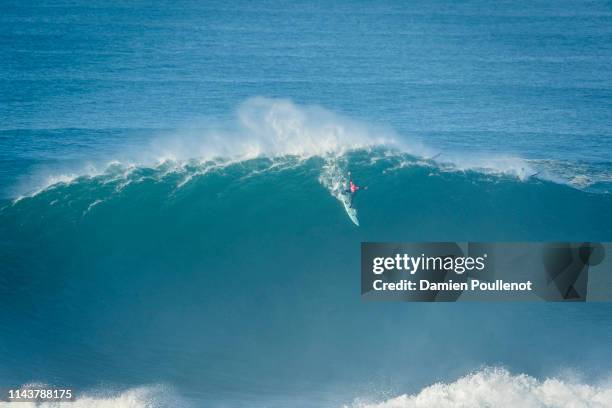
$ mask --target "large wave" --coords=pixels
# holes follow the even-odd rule
[[[186,390],[194,390],[213,401],[257,401],[263,388],[279,407],[277,394],[302,397],[327,382],[314,382],[321,374],[357,384],[368,375],[349,363],[364,358],[388,319],[403,321],[387,340],[403,338],[420,317],[395,308],[386,309],[384,320],[378,310],[359,308],[359,241],[537,240],[607,240],[612,227],[610,194],[594,194],[533,177],[520,178],[514,167],[460,170],[456,164],[445,164],[428,151],[406,153],[388,132],[383,145],[360,125],[346,125],[311,128],[309,112],[286,101],[255,100],[245,110],[247,118],[261,118],[260,108],[269,118],[256,126],[239,125],[262,135],[253,153],[229,157],[218,150],[206,158],[194,148],[157,150],[175,155],[149,163],[125,160],[112,163],[99,173],[76,173],[29,196],[0,203],[0,257],[3,261],[0,285],[4,351],[0,375],[6,383],[18,384],[49,377],[84,390],[107,383],[129,387],[135,384],[168,383]],[[370,186],[354,198],[362,226],[353,225],[335,195],[350,169],[357,183]],[[94,397],[82,406],[112,406],[120,401],[135,407],[152,406],[150,392],[139,390]],[[369,364],[398,360],[396,366],[421,373],[419,355],[399,354],[385,345]],[[305,132],[317,140],[322,133],[332,148],[319,150],[318,141],[297,146],[290,140]],[[436,351],[435,338],[427,338],[422,353]],[[504,375],[483,373],[486,382]],[[463,335],[480,337],[476,331],[464,330]],[[435,379],[445,367],[438,361]],[[237,135],[234,142],[246,146]]]
[[[371,188],[357,195],[356,206],[369,228],[382,228],[383,214],[394,214],[409,206],[412,217],[418,217],[419,223],[415,226],[405,218],[397,219],[397,227],[409,223],[411,231],[419,230],[431,238],[432,232],[424,233],[434,223],[438,239],[449,239],[445,232],[451,232],[463,225],[462,236],[472,236],[474,230],[467,225],[487,224],[479,232],[500,238],[535,239],[556,235],[561,238],[570,234],[592,239],[606,239],[605,224],[600,217],[609,210],[609,194],[589,194],[547,181],[533,178],[522,181],[514,174],[447,168],[434,161],[384,147],[372,147],[349,150],[340,154],[308,157],[289,155],[233,160],[225,157],[206,160],[166,160],[152,167],[114,163],[97,175],[86,175],[59,181],[29,196],[23,196],[2,205],[0,215],[5,228],[17,222],[28,213],[45,214],[46,221],[57,218],[57,222],[104,222],[104,218],[131,217],[130,210],[143,214],[180,207],[189,203],[201,203],[200,208],[190,206],[191,217],[196,217],[204,208],[211,207],[219,211],[224,205],[236,220],[247,212],[242,206],[248,202],[248,212],[272,205],[287,208],[287,214],[298,213],[305,207],[322,206],[318,218],[329,212],[342,215],[341,204],[328,202],[322,192],[337,198],[348,180],[348,172],[352,171],[358,183]],[[495,218],[502,213],[509,224],[505,227]],[[511,219],[523,226],[520,231],[510,224]],[[457,211],[464,213],[465,218],[451,217]],[[403,239],[420,237],[408,234]],[[439,226],[441,217],[446,220]]]

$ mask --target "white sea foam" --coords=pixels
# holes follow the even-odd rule
[[[589,384],[571,376],[538,379],[525,374],[513,374],[503,368],[487,368],[460,378],[453,382],[444,383],[440,382],[424,388],[415,394],[407,394],[380,401],[374,401],[367,399],[359,399],[343,408],[516,408],[612,408],[612,385],[611,381]],[[171,388],[157,385],[138,387],[118,392],[92,392],[79,395],[74,401],[61,403],[0,402],[0,408],[187,408],[193,406],[175,393]],[[36,386],[36,383],[21,387],[25,389]],[[256,401],[251,401],[253,406],[259,406]]]
[[[56,175],[48,175],[41,180],[37,182],[36,187],[27,189],[27,192],[20,194],[13,200],[13,205],[25,198],[32,197],[49,188],[61,184],[69,184],[79,177],[79,175],[73,173],[69,174],[65,174],[61,173]]]
[[[89,213],[94,207],[105,201],[103,200],[97,199],[92,202],[92,203],[88,205],[87,209],[83,212],[83,217]]]
[[[504,369],[498,368],[489,368],[470,374],[450,383],[437,383],[423,389],[417,393],[403,395],[380,402],[370,402],[358,401],[350,405],[351,408],[428,408],[432,407],[443,408],[459,407],[466,408],[504,407],[539,408],[607,408],[612,407],[612,383],[593,385],[570,379],[550,378],[540,380],[525,374],[514,375]]]
[[[148,148],[133,156],[135,161],[151,167],[165,161],[182,162],[193,160],[207,161],[223,159],[233,162],[262,157],[296,156],[302,159],[313,157],[337,158],[350,151],[383,147],[388,154],[408,154],[420,160],[417,164],[430,163],[446,170],[459,171],[472,170],[487,173],[513,176],[521,180],[526,180],[540,172],[544,178],[549,178],[540,168],[519,157],[496,154],[462,154],[446,152],[438,157],[438,152],[406,135],[399,135],[390,127],[376,126],[312,105],[298,105],[289,100],[254,97],[247,100],[238,107],[231,123],[205,127],[194,125],[156,139]]]
[[[447,154],[438,158],[437,161],[442,168],[463,171],[478,171],[487,174],[496,174],[513,176],[523,181],[538,173],[536,169],[524,159],[517,157],[494,154],[480,155],[471,155],[467,156],[452,154]]]
[[[259,157],[299,156],[305,158],[315,156],[340,155],[350,150],[365,148],[378,145],[397,146],[402,145],[402,139],[390,129],[378,126],[373,126],[332,112],[318,106],[299,106],[289,100],[255,97],[247,100],[239,106],[231,123],[204,130],[195,126],[183,129],[165,137],[158,138],[144,155],[151,155],[158,159],[186,160],[195,158],[209,160],[219,157],[244,160]],[[418,150],[416,146],[410,150]]]
[[[342,198],[341,196],[348,187],[349,180],[347,167],[348,165],[345,159],[341,157],[337,158],[329,158],[326,160],[319,177],[319,181],[338,201],[342,202]]]

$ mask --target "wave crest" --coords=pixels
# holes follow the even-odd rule
[[[294,158],[304,160],[315,157],[324,158],[326,162],[338,161],[345,162],[344,156],[357,151],[371,152],[371,163],[384,159],[397,158],[396,166],[386,171],[415,165],[436,166],[439,170],[462,172],[471,171],[491,175],[511,176],[521,181],[525,181],[536,178],[568,185],[580,189],[588,189],[594,184],[602,184],[595,190],[607,191],[610,178],[609,173],[594,174],[592,168],[578,168],[572,165],[547,161],[528,160],[518,157],[496,154],[438,152],[404,135],[399,136],[392,129],[368,124],[313,105],[298,105],[289,100],[256,97],[245,100],[238,108],[232,120],[224,125],[215,125],[207,122],[203,127],[194,126],[157,137],[147,146],[125,151],[118,151],[109,158],[95,158],[79,168],[46,169],[40,174],[32,174],[10,197],[32,196],[56,184],[68,184],[81,176],[92,177],[144,169],[200,167],[213,163],[238,163],[258,158],[279,159]],[[330,178],[324,172],[320,178]],[[343,171],[347,171],[349,166],[344,166]]]
[[[374,403],[356,402],[350,408],[423,408],[435,407],[439,408],[462,407],[513,407],[534,408],[589,407],[597,408],[612,407],[612,384],[598,386],[554,378],[548,378],[542,381],[525,374],[514,375],[504,369],[498,368],[488,368],[481,371],[470,374],[451,383],[437,383],[425,388],[416,394],[399,396],[382,402]]]

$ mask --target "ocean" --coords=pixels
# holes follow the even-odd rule
[[[392,1],[132,2],[6,0],[0,7],[0,388],[42,384],[74,388],[78,398],[66,407],[318,407],[383,408],[489,406],[612,406],[612,306],[605,303],[373,303],[360,300],[360,242],[367,241],[608,241],[612,240],[612,5],[606,1]],[[339,198],[350,174],[357,184],[369,187],[354,196],[360,226],[351,222]],[[0,403],[0,407],[28,407],[28,403]]]

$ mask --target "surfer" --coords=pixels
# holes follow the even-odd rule
[[[345,191],[348,195],[349,193],[350,201],[350,205],[352,208],[353,199],[358,190],[362,189],[367,190],[367,185],[366,187],[362,187],[355,184],[352,179],[351,174],[352,173],[348,172],[349,180],[349,187]]]

